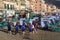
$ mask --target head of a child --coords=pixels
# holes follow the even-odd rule
[[[30,22],[29,24],[30,28],[32,25]]]
[[[19,22],[16,22],[16,25],[19,25]]]

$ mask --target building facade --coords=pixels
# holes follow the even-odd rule
[[[50,5],[46,3],[46,11],[47,13],[51,12],[51,6]]]
[[[45,1],[43,0],[30,0],[31,5],[33,5],[33,9],[31,9],[35,12],[41,12],[46,11],[44,10],[45,8],[44,4],[45,6]]]
[[[21,1],[19,0],[0,0],[1,3],[0,6],[1,4],[0,9],[6,9],[11,10],[9,9],[13,10],[11,9],[15,10],[13,9],[19,10],[21,5],[20,4]]]
[[[51,12],[56,12],[57,11],[57,7],[54,5],[52,6],[51,7]]]
[[[25,3],[27,2],[25,0],[21,0],[21,10],[24,9],[25,9],[26,5]]]
[[[0,0],[0,4],[1,6],[0,6],[0,13],[4,12],[3,13],[6,13],[10,15],[11,14],[12,15],[12,12],[13,14],[15,13],[15,10],[22,10],[22,9],[25,10],[25,9],[32,9],[33,12],[35,12],[35,13],[41,13],[41,12],[55,12],[56,11],[56,6],[54,6],[53,5],[52,6],[51,5],[47,3],[45,4],[45,1],[44,0]],[[11,11],[9,12],[9,11]],[[11,12],[11,13],[10,13]]]
[[[39,13],[46,12],[44,13],[48,12],[46,13],[55,12],[56,12],[56,6],[54,5],[50,6],[52,5],[44,2],[46,1],[42,0],[29,0],[32,6],[32,10],[35,12],[41,12]]]
[[[20,10],[21,2],[20,0],[0,0],[0,4],[1,2],[0,6],[1,4],[0,9],[1,11],[5,11],[2,13],[12,14],[10,15],[12,15],[14,11],[15,13],[15,10]],[[7,12],[10,11],[9,13]],[[10,12],[11,12],[12,13],[10,13]]]

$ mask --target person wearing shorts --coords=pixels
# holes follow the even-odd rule
[[[38,28],[38,23],[35,24],[35,30],[37,34]]]
[[[19,22],[17,22],[15,26],[15,34],[18,33],[19,27]]]
[[[21,29],[23,33],[23,37],[25,33],[25,25],[24,22],[21,28]]]
[[[30,24],[29,25],[29,29],[30,35],[33,31],[34,34],[34,25]]]
[[[8,20],[7,23],[8,32],[11,33],[11,24]]]

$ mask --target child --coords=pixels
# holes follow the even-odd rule
[[[37,34],[38,28],[38,23],[35,24],[35,30]]]
[[[33,31],[33,35],[34,33],[33,29],[34,31],[34,25],[30,24],[29,25],[29,29],[30,35]]]
[[[11,33],[11,23],[8,19],[7,21],[7,24],[8,32]]]
[[[48,29],[47,24],[47,20],[43,18],[41,20],[41,24],[42,30],[44,30]]]
[[[20,23],[19,27],[21,30],[21,28],[23,24],[23,19],[21,17],[20,20],[19,25]]]
[[[21,29],[23,33],[23,37],[25,33],[25,25],[24,22],[21,28]]]
[[[34,25],[32,23],[32,29],[34,35]]]
[[[19,22],[17,22],[15,26],[15,35],[18,31],[19,27]]]

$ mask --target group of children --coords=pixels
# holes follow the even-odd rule
[[[49,14],[45,15],[42,17],[41,18],[41,25],[42,29],[48,29],[48,22],[50,24],[54,24],[54,21],[56,23],[60,21],[60,14],[56,13],[54,14]]]
[[[30,33],[30,34],[33,33],[34,35],[34,30],[37,34],[38,30],[38,27],[40,27],[39,22],[38,23],[36,19],[35,21],[36,17],[35,19],[30,19],[28,23],[25,21],[25,18],[20,18],[20,21],[15,23],[12,23],[12,26],[13,24],[15,31],[15,35],[19,30],[20,28],[24,36],[26,28]],[[50,15],[43,15],[40,20],[42,21],[40,22],[41,24],[42,29],[48,29],[48,27],[47,22],[52,23],[56,21],[60,21],[60,15],[52,15],[48,14]],[[11,32],[11,28],[12,30],[11,25],[11,24],[9,20],[7,20],[7,27],[9,32]]]
[[[34,31],[37,33],[39,25],[38,22],[34,23],[33,22],[33,21],[28,22],[30,23],[26,23],[24,19],[22,18],[21,17],[19,22],[17,22],[10,24],[12,23],[8,20],[7,19],[7,24],[8,32],[10,33],[13,26],[14,26],[15,32],[15,34],[18,33],[19,29],[22,31],[23,35],[25,34],[25,30],[28,30],[30,34],[33,33],[34,35]],[[12,25],[12,26],[11,27],[11,25]]]

